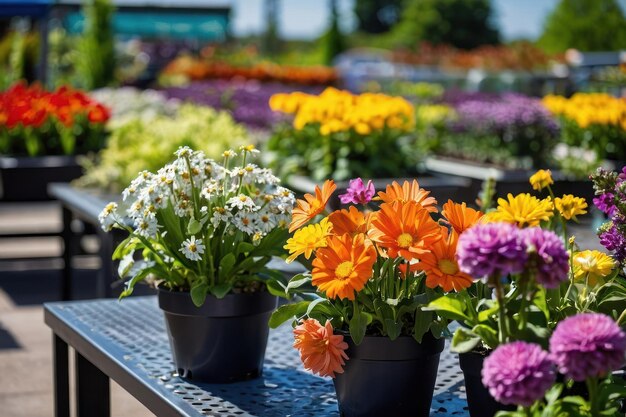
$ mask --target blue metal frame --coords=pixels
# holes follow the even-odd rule
[[[35,17],[39,18],[48,14],[52,5],[52,0],[0,0],[0,17],[12,17],[16,16]]]

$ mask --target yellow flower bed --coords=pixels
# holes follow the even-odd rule
[[[607,94],[599,93],[576,93],[569,99],[562,96],[552,95],[545,96],[542,101],[545,107],[552,113],[575,121],[580,128],[586,128],[593,124],[604,125],[611,125],[619,127],[626,131],[626,99],[613,97]]]
[[[357,134],[366,135],[385,127],[407,131],[413,130],[415,122],[413,105],[405,99],[376,93],[367,93],[355,95],[350,92],[329,87],[318,95],[311,95],[298,92],[287,94],[276,94],[272,96],[269,103],[272,110],[295,115],[293,125],[295,129],[300,130],[308,124],[320,123],[320,134],[327,135],[337,132],[347,131],[353,129]]]

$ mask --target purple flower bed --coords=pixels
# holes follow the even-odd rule
[[[162,90],[169,97],[204,105],[223,110],[227,110],[231,112],[235,120],[248,126],[255,128],[268,129],[275,123],[286,120],[284,115],[272,111],[269,107],[269,99],[273,94],[300,91],[311,94],[319,94],[325,87],[296,86],[277,83],[261,83],[257,81],[215,80],[207,80],[194,82],[184,87],[170,87]]]

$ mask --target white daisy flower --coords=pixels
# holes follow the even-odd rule
[[[134,223],[136,232],[140,235],[149,238],[155,238],[158,230],[158,225],[156,219],[148,217],[144,218],[137,218]]]
[[[207,200],[211,200],[211,199],[218,190],[219,186],[218,182],[212,179],[208,181],[207,181],[202,188],[200,195]]]
[[[250,211],[254,211],[258,208],[254,202],[250,197],[243,194],[237,196],[229,199],[226,204],[232,208],[237,208],[240,210],[246,209]]]
[[[256,215],[248,212],[240,211],[235,215],[233,219],[233,223],[236,228],[247,234],[251,235],[255,233],[256,231],[255,225],[256,221]]]
[[[221,222],[228,222],[232,217],[232,213],[231,213],[224,208],[222,207],[215,207],[213,210],[213,215],[211,219],[211,222],[214,228],[217,228]]]
[[[257,224],[258,228],[264,233],[268,233],[272,231],[276,227],[277,223],[277,217],[269,212],[268,210],[263,210],[256,216]]]
[[[190,147],[186,146],[181,146],[175,153],[175,154],[177,158],[190,157],[192,154],[193,153]]]
[[[178,201],[178,202],[174,207],[174,211],[177,216],[180,217],[184,217],[189,216],[192,212],[193,211],[192,206],[189,200],[187,199],[182,199]]]
[[[111,202],[106,205],[99,215],[98,218],[102,228],[106,232],[111,231],[114,224],[119,221],[119,217],[117,211],[118,206],[115,202]]]
[[[199,261],[203,258],[201,256],[204,252],[205,246],[203,245],[201,240],[196,240],[194,235],[190,238],[183,241],[179,250],[184,254],[187,259],[194,261]]]

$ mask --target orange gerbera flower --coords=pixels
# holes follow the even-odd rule
[[[334,378],[336,373],[343,373],[343,366],[348,357],[345,351],[348,347],[342,335],[334,335],[330,321],[327,320],[325,326],[321,325],[318,320],[308,318],[305,320],[293,330],[295,341],[293,346],[300,351],[300,356],[305,368],[321,376],[329,376]]]
[[[337,210],[330,214],[328,218],[332,226],[333,233],[340,236],[347,233],[353,235],[367,232],[367,224],[365,215],[353,206],[350,206],[348,210]]]
[[[367,245],[364,240],[364,235],[360,234],[353,237],[346,234],[342,236],[330,236],[327,240],[327,247],[319,248],[313,261],[312,284],[318,287],[330,299],[337,298],[354,300],[356,292],[361,291],[373,273],[372,268],[376,260],[376,251],[372,245]]]
[[[479,219],[483,216],[483,213],[474,209],[468,207],[464,201],[462,204],[456,203],[449,199],[448,202],[443,205],[442,213],[441,213],[445,220],[457,234],[460,234],[467,229],[477,223]]]
[[[386,203],[390,203],[398,201],[402,202],[415,201],[431,212],[437,212],[436,206],[437,202],[435,198],[429,196],[430,192],[420,188],[419,183],[414,179],[412,183],[405,181],[401,187],[395,180],[391,185],[387,185],[385,192],[378,192],[378,199],[379,199]]]
[[[440,226],[431,218],[428,210],[415,201],[397,202],[392,204],[386,203],[381,205],[380,210],[372,216],[371,224],[370,237],[382,247],[387,249],[388,256],[396,258],[398,254],[408,260],[415,259],[420,255],[429,251],[433,244],[441,239]]]
[[[459,270],[459,267],[455,257],[459,234],[452,232],[449,236],[446,228],[442,226],[442,239],[437,242],[431,247],[431,251],[420,256],[420,261],[414,265],[415,270],[424,270],[426,274],[426,285],[430,288],[441,287],[447,292],[454,290],[459,291],[470,286],[473,281],[471,276]]]
[[[323,185],[321,191],[318,185],[315,188],[315,196],[308,193],[304,195],[304,200],[297,199],[296,208],[293,209],[292,214],[292,220],[289,228],[289,232],[292,232],[305,224],[319,214],[323,212],[330,197],[337,187],[333,180],[326,180]]]

